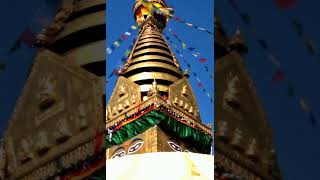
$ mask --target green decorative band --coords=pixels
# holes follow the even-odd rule
[[[211,146],[212,142],[212,137],[205,133],[200,131],[180,122],[158,110],[153,110],[141,117],[132,122],[131,122],[120,128],[120,129],[113,133],[110,140],[108,135],[106,138],[106,148],[109,148],[114,145],[118,145],[122,144],[131,138],[135,136],[144,132],[150,128],[162,123],[179,138],[190,139],[195,142],[199,146],[201,151],[210,153]]]

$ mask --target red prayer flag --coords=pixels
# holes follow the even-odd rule
[[[201,63],[203,63],[207,61],[207,59],[205,58],[200,58],[199,61]]]
[[[126,35],[122,35],[122,40],[126,40]]]
[[[119,70],[115,69],[113,70],[113,74],[118,75],[119,74]]]
[[[36,40],[36,35],[30,28],[26,28],[21,35],[21,42],[22,42],[29,46],[30,47],[31,47],[35,44]]]
[[[284,80],[284,73],[279,69],[278,69],[273,76],[272,81],[274,82],[278,82]]]
[[[296,4],[296,0],[275,0],[275,2],[279,8],[285,10],[291,8]]]
[[[31,47],[35,44],[36,40],[36,35],[30,28],[26,28],[22,33],[20,37],[21,42],[25,43],[27,46]]]
[[[180,21],[180,18],[178,18],[174,17],[173,19],[177,21]]]
[[[198,85],[199,88],[202,88],[203,86],[201,82],[199,82]]]

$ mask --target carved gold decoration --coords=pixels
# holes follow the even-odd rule
[[[200,121],[200,120],[197,103],[196,98],[188,81],[187,77],[184,77],[177,81],[173,84],[169,86],[169,100],[172,101],[174,106],[178,107],[182,111],[188,114],[194,118]]]
[[[125,108],[128,108],[130,106],[130,102],[128,98],[125,102]]]
[[[173,101],[173,102],[176,106],[178,103],[178,99],[176,95]]]
[[[56,100],[56,95],[55,91],[56,87],[56,83],[57,83],[55,78],[54,78],[52,74],[48,74],[48,75],[41,79],[40,82],[40,92],[38,97],[39,101],[39,107],[43,109],[51,106]]]
[[[113,107],[113,111],[112,115],[118,114],[117,113],[117,108],[115,107]]]
[[[183,107],[183,100],[180,100],[179,103],[179,107]]]
[[[181,118],[195,125],[208,134],[211,134],[212,133],[211,128],[203,124],[197,120],[191,117],[189,113],[183,111],[182,112],[180,108],[173,106],[167,103],[167,100],[165,100],[157,95],[156,95],[149,98],[145,101],[141,102],[141,103],[129,108],[128,111],[123,112],[122,115],[118,115],[117,117],[110,120],[106,122],[106,128],[110,128],[113,125],[117,123],[118,123],[125,118],[124,113],[128,116],[130,116],[138,112],[138,106],[142,109],[148,107],[153,106],[153,105],[158,107],[163,106],[180,116]]]
[[[70,64],[68,60],[48,50],[41,50],[35,58],[32,69],[25,86],[12,115],[5,136],[6,152],[8,159],[7,172],[11,175],[11,179],[23,179],[27,174],[31,174],[53,160],[88,141],[95,138],[96,133],[104,129],[102,99],[103,88],[99,84],[99,78],[79,67]],[[43,111],[39,110],[38,105],[41,97],[49,97],[56,97],[56,103],[50,108]],[[68,143],[56,144],[57,134],[54,133],[60,131],[60,137],[69,136]],[[79,118],[87,121],[88,127],[86,131],[80,131],[78,130],[81,125]],[[20,142],[28,137],[34,139],[26,141],[28,144]],[[26,163],[22,163],[28,156],[31,157]],[[84,108],[78,107],[81,103],[86,104]],[[62,123],[64,117],[67,124]],[[80,109],[86,109],[85,113]],[[42,173],[46,174],[47,170]]]
[[[189,104],[185,103],[184,108],[186,110],[187,110],[189,106],[187,105]]]
[[[154,78],[154,80],[150,89],[148,92],[148,96],[150,96],[155,95],[159,93],[159,88],[158,88],[156,80]]]
[[[182,95],[187,96],[188,95],[187,92],[187,85],[183,85],[182,92],[181,90]]]
[[[217,136],[224,137],[228,136],[227,135],[228,129],[228,123],[225,121],[218,121],[217,128]]]
[[[118,111],[119,113],[123,111],[123,107],[121,103],[119,104],[118,105]]]
[[[224,99],[230,106],[235,107],[239,106],[239,101],[238,97],[239,91],[239,79],[237,75],[232,75],[234,74],[230,73],[227,82],[228,82],[227,86],[227,90],[226,91],[224,94]]]
[[[132,100],[132,104],[135,104],[137,102],[136,95],[132,95],[131,102]]]
[[[47,132],[43,130],[39,132],[36,138],[35,146],[36,150],[39,154],[42,154],[48,151],[51,145],[49,141],[48,132]]]
[[[22,140],[20,142],[20,149],[18,149],[17,155],[20,162],[25,162],[29,160],[34,158],[34,155],[32,151],[33,149],[30,139],[28,137],[26,138],[22,138]]]
[[[58,120],[57,123],[56,142],[61,143],[67,140],[72,134],[70,129],[66,118],[62,118]]]
[[[251,139],[250,143],[247,150],[246,149],[246,154],[249,156],[255,156],[256,154],[256,145],[257,143],[255,138]]]
[[[242,131],[238,128],[236,128],[233,135],[231,142],[232,145],[238,148],[241,148],[242,150],[242,143],[243,135]]]
[[[193,114],[194,113],[193,108],[192,106],[191,106],[188,112],[191,114]]]
[[[120,97],[121,97],[126,94],[126,90],[124,85],[121,85],[119,89],[119,92],[118,93]]]
[[[84,103],[80,103],[80,105],[78,107],[78,119],[80,130],[82,130],[88,127],[88,122],[86,118],[87,114],[86,109]],[[110,108],[110,106],[108,110],[109,112]]]
[[[106,118],[108,119],[112,119],[126,112],[131,106],[140,102],[141,102],[141,96],[140,92],[139,85],[136,84],[128,80],[127,78],[120,76],[117,82],[113,92],[110,98],[109,102],[107,106],[109,106],[112,112],[107,114],[110,116]],[[121,95],[121,96],[118,95],[122,94]],[[129,103],[132,102],[132,104]]]

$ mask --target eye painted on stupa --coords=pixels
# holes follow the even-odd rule
[[[175,141],[171,139],[172,140],[168,140],[168,143],[171,148],[175,151],[180,152],[182,152],[182,149],[180,145],[177,145],[179,144]]]
[[[125,148],[124,147],[120,147],[116,149],[113,154],[111,158],[111,159],[125,156],[126,155]]]
[[[137,138],[133,140],[130,145],[128,149],[128,154],[131,154],[136,152],[142,147],[144,143],[142,139],[138,138]]]

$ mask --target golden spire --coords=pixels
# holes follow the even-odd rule
[[[223,27],[220,21],[220,19],[218,15],[217,16],[216,12],[215,10],[214,19],[214,37],[215,54],[214,52],[215,57],[215,61],[222,57],[228,53],[228,44],[229,40]]]
[[[229,43],[230,50],[234,50],[237,51],[242,54],[246,54],[248,51],[248,49],[246,45],[245,44],[245,40],[241,33],[239,26],[238,25],[236,32],[234,36]]]
[[[152,86],[153,80],[156,80],[160,94],[167,94],[169,85],[182,78],[183,76],[180,70],[180,67],[171,50],[164,38],[161,32],[165,26],[167,21],[165,16],[158,16],[153,14],[145,8],[141,1],[137,0],[134,6],[134,12],[137,23],[140,24],[140,31],[137,40],[125,66],[126,68],[122,75],[131,81],[139,85],[142,93],[146,94]],[[161,0],[152,0],[148,2],[158,3],[154,6],[160,7],[165,5],[165,2]]]
[[[125,99],[135,96],[135,101],[137,104],[157,96],[167,97],[168,101],[171,105],[194,119],[194,121],[201,121],[195,96],[188,81],[189,73],[187,72],[183,73],[177,60],[162,34],[162,31],[165,27],[170,15],[164,14],[163,12],[170,9],[163,0],[151,0],[147,1],[143,0],[137,0],[134,6],[133,11],[136,22],[140,27],[140,31],[136,41],[125,65],[121,72],[114,92],[121,87],[121,84],[127,86],[129,90],[126,95],[120,96],[115,93],[112,94],[108,104],[110,111],[107,118],[111,122],[115,120],[128,110],[121,111],[116,109],[120,104],[126,104]],[[131,106],[137,106],[132,101]],[[159,9],[163,10],[159,13]]]

